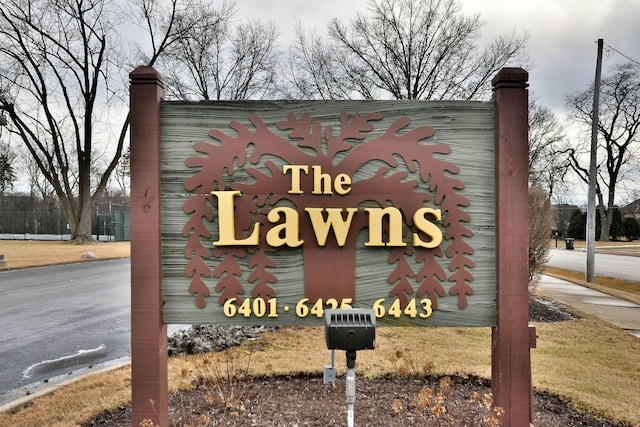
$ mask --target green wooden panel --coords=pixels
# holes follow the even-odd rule
[[[268,307],[279,314],[277,318],[236,315],[228,318],[219,302],[222,294],[215,289],[232,270],[226,264],[232,257],[214,257],[213,241],[217,239],[217,208],[205,199],[214,188],[213,179],[223,179],[225,189],[242,188],[248,195],[257,182],[272,183],[276,194],[284,194],[276,176],[286,164],[313,166],[320,157],[327,158],[337,171],[345,163],[353,182],[351,197],[367,181],[375,181],[382,168],[388,168],[372,191],[371,199],[381,199],[381,192],[388,192],[387,204],[405,208],[419,204],[434,208],[443,208],[459,198],[468,200],[468,206],[460,206],[454,213],[468,216],[469,220],[456,222],[470,234],[443,240],[441,257],[436,257],[437,265],[444,270],[447,278],[437,281],[447,293],[436,297],[437,309],[427,318],[420,318],[424,296],[416,297],[420,284],[416,277],[424,266],[415,248],[399,262],[390,263],[391,248],[364,246],[369,236],[366,228],[357,233],[355,247],[336,249],[355,261],[355,307],[372,307],[377,300],[384,298],[385,316],[378,319],[381,325],[472,326],[495,326],[495,201],[494,108],[492,103],[466,102],[394,101],[322,101],[250,102],[164,102],[161,107],[163,276],[164,319],[165,323],[290,324],[320,325],[324,320],[310,313],[305,317],[296,316],[295,310],[304,296],[304,270],[313,254],[315,265],[321,264],[329,248],[313,247],[305,240],[303,247],[279,249],[266,257],[277,266],[264,268],[259,276],[274,275],[278,282],[266,284],[276,292],[276,304]],[[440,188],[430,188],[436,178],[424,176],[423,164],[406,154],[407,141],[397,135],[405,136],[425,126],[433,127],[435,135],[415,143],[423,150],[434,144],[445,144],[452,152],[432,155],[437,165],[452,164],[459,172],[441,171]],[[473,254],[458,253],[457,261],[474,280],[467,282],[474,294],[465,297],[466,307],[461,309],[461,298],[448,292],[454,289],[452,258],[446,254],[455,240],[455,249],[465,244],[472,248]],[[417,301],[417,314],[414,319],[410,309],[397,318],[388,313],[394,300],[388,293],[403,280],[414,292],[406,297]],[[235,280],[249,298],[257,282],[251,280],[252,273],[256,275],[253,254],[246,253],[229,265],[239,269]],[[367,122],[372,126],[359,136],[343,140],[345,151],[330,154],[339,144],[328,140],[350,130],[356,114],[378,113],[381,118]],[[200,299],[206,306],[196,307],[196,297],[189,292],[195,278],[184,275],[197,264],[213,273],[217,269],[223,271],[220,277],[196,274],[212,295]],[[356,149],[365,152],[381,140],[379,160],[359,158]],[[190,238],[206,251],[208,258],[184,252]],[[335,206],[342,196],[316,196],[316,206]],[[308,132],[307,139],[294,137],[281,123],[290,119],[297,124],[298,134]],[[213,219],[200,219],[199,214],[185,213],[185,204],[208,210]],[[357,215],[362,218],[364,208],[380,206],[362,194]],[[276,206],[293,206],[296,201],[311,199],[307,185],[304,198],[279,201]],[[206,169],[211,180],[198,188],[185,189],[185,183],[202,182]],[[386,132],[403,117],[411,121],[383,138]],[[442,187],[460,180],[465,187],[446,192]],[[193,223],[202,227],[211,237],[194,236]],[[222,142],[208,135],[215,128],[229,139]],[[195,150],[194,144],[203,142],[210,150],[209,156]],[[326,265],[322,280],[332,281],[333,265]],[[445,234],[454,229],[444,226],[448,213],[443,213],[443,222],[437,225]],[[398,172],[407,173],[394,188],[391,184]],[[250,145],[242,135],[235,142],[239,129],[254,140]],[[265,174],[258,179],[245,168],[253,168]],[[252,199],[257,211],[258,196],[265,195],[263,187]],[[250,301],[249,308],[261,311],[262,305]],[[406,191],[411,181],[418,182],[413,192]],[[398,280],[394,280],[400,264],[404,275]],[[304,113],[308,113],[310,121],[299,123]],[[204,167],[189,167],[195,160]],[[291,181],[291,174],[279,178]],[[361,162],[355,168],[352,158]],[[412,232],[405,225],[407,237]],[[226,169],[214,167],[223,163]],[[432,199],[421,203],[421,197]]]

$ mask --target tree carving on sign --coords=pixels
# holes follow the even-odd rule
[[[276,267],[272,254],[277,250],[293,250],[287,247],[273,248],[265,240],[266,232],[277,225],[266,218],[275,206],[286,204],[298,213],[304,276],[304,295],[311,301],[330,296],[335,299],[354,298],[356,282],[356,243],[359,233],[368,227],[368,216],[360,207],[352,218],[345,243],[339,244],[335,235],[329,232],[325,242],[320,242],[305,208],[338,208],[346,216],[347,208],[376,205],[380,207],[393,206],[402,212],[407,228],[415,230],[412,215],[419,209],[430,205],[441,210],[443,237],[448,243],[447,249],[387,245],[388,262],[395,266],[387,279],[390,297],[398,298],[404,308],[414,293],[417,297],[431,299],[433,308],[437,308],[438,297],[447,295],[444,285],[451,285],[447,292],[457,298],[459,308],[466,309],[468,296],[473,294],[471,269],[475,263],[469,258],[475,250],[464,240],[473,234],[466,225],[471,219],[464,209],[470,201],[461,194],[465,184],[455,176],[459,171],[459,166],[441,159],[452,150],[448,145],[434,141],[435,130],[428,126],[410,127],[409,117],[398,117],[383,131],[373,132],[383,117],[381,113],[355,113],[351,115],[342,112],[337,129],[313,119],[310,113],[289,114],[286,119],[275,124],[280,133],[276,133],[257,115],[250,115],[249,126],[234,120],[229,123],[229,129],[210,129],[210,140],[194,143],[196,154],[186,159],[186,165],[195,171],[185,182],[185,188],[193,195],[184,203],[184,212],[189,216],[182,233],[188,239],[184,255],[188,260],[185,275],[191,279],[189,291],[195,298],[196,306],[203,308],[211,291],[205,278],[215,277],[219,305],[234,297],[239,305],[245,296],[271,298],[276,296],[278,276],[268,270]],[[259,245],[210,246],[215,239],[206,224],[216,220],[218,202],[212,191],[240,191],[234,201],[236,236],[245,236],[260,223]],[[283,165],[314,165],[331,178],[343,174],[354,178],[347,194],[311,194],[317,183],[311,173],[300,175],[301,192],[291,194],[292,176],[283,172]],[[244,280],[239,259],[244,259],[251,271]],[[407,260],[411,257],[421,266],[416,272]],[[206,261],[212,257],[217,260],[213,271]],[[241,179],[233,176],[244,168]],[[247,295],[247,282],[254,285]],[[388,224],[382,232],[388,236]]]

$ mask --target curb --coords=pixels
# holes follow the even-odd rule
[[[0,406],[0,413],[11,412],[27,406],[32,400],[51,394],[56,391],[87,377],[112,371],[131,364],[131,361],[124,361],[109,365],[94,371],[88,372],[46,387],[40,390],[4,404]]]

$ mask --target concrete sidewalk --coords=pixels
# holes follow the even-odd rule
[[[640,305],[579,285],[549,276],[543,275],[536,290],[561,303],[578,310],[595,316],[619,327],[640,339]]]

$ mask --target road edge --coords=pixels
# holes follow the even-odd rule
[[[47,385],[46,387],[7,403],[0,405],[0,413],[7,413],[15,411],[26,407],[32,400],[46,396],[56,391],[79,381],[90,376],[106,373],[116,370],[131,364],[131,360],[127,360],[105,366],[99,369],[90,371],[72,378],[67,379],[55,384]]]

